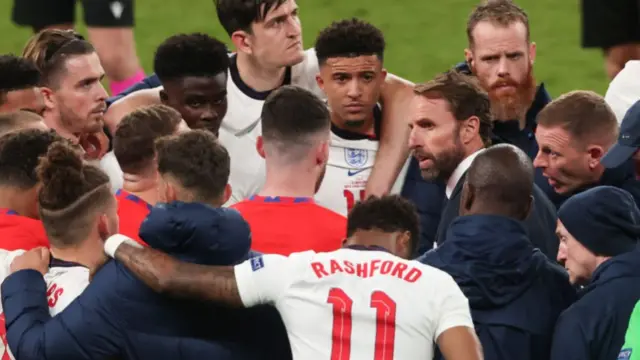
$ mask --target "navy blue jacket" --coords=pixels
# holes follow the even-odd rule
[[[156,74],[152,74],[136,84],[135,84],[121,92],[117,95],[109,98],[106,101],[107,106],[109,106],[116,101],[130,94],[139,90],[148,89],[154,88],[162,85]]]
[[[556,261],[559,244],[559,240],[555,233],[557,222],[557,216],[556,209],[541,189],[534,184],[532,193],[533,199],[533,205],[531,211],[524,224],[528,234],[528,238],[532,244],[550,259]],[[438,229],[436,240],[439,247],[447,241],[448,229],[450,225],[459,215],[461,198],[463,185],[466,177],[466,172],[458,182],[444,208]]]
[[[582,360],[586,359],[609,360],[616,360],[621,350],[631,314],[636,303],[640,298],[640,250],[636,250],[612,258],[600,265],[593,274],[591,282],[579,293],[579,300],[561,314],[556,325],[554,334],[551,360]]]
[[[484,215],[472,215],[457,218],[450,226],[445,244],[425,254],[419,261],[443,270],[452,276],[468,299],[476,331],[483,347],[485,360],[542,360],[549,359],[553,328],[560,313],[571,304],[575,297],[575,292],[569,282],[566,271],[551,261],[531,245],[522,222],[505,217]]]
[[[158,295],[138,280],[122,265],[115,261],[110,261],[98,271],[85,291],[61,313],[51,319],[48,310],[45,284],[41,275],[33,270],[19,271],[8,277],[2,285],[2,298],[7,327],[7,336],[10,347],[19,360],[89,359],[109,359],[115,356],[131,359],[201,359],[206,357],[218,359],[268,359],[270,355],[286,359],[291,357],[284,325],[273,307],[234,310],[194,301],[179,300]],[[249,227],[236,210],[217,209],[200,204],[177,203],[155,206],[141,227],[140,235],[150,246],[163,248],[182,260],[211,265],[227,265],[237,263],[245,259],[250,247]]]

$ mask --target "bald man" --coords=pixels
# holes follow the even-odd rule
[[[469,301],[475,328],[483,347],[485,359],[548,359],[554,326],[559,314],[573,302],[575,294],[565,270],[550,260],[531,244],[524,223],[532,208],[534,187],[534,168],[528,155],[513,145],[503,144],[491,147],[479,154],[471,164],[464,182],[460,203],[460,216],[453,221],[448,229],[447,240],[440,247],[425,254],[420,261],[449,273],[456,281]]]

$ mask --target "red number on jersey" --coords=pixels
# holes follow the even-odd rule
[[[342,289],[336,288],[332,288],[329,292],[327,302],[333,305],[333,317],[332,340],[331,360],[349,360],[352,330],[352,316],[351,316],[353,301]],[[396,308],[396,303],[385,293],[381,291],[374,291],[371,296],[371,301],[370,306],[376,310],[376,328],[374,360],[392,360],[394,355]]]
[[[49,308],[53,308],[56,304],[60,296],[63,294],[64,290],[63,288],[58,288],[56,283],[55,285],[55,283],[51,285],[47,291],[48,303]]]
[[[347,212],[349,212],[354,206],[356,201],[354,192],[348,189],[344,189],[344,197],[346,198],[347,206]],[[365,189],[359,190],[359,200],[357,201],[364,201],[365,199],[365,190],[363,190]]]
[[[2,345],[3,347],[1,360],[12,360],[12,359],[10,355],[8,343],[6,336],[6,331],[5,316],[4,314],[0,314],[0,329]]]

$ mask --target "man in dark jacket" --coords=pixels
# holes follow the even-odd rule
[[[561,239],[558,260],[563,262],[570,275],[571,283],[584,286],[579,295],[579,299],[560,316],[556,325],[553,340],[551,360],[595,359],[604,360],[629,359],[627,349],[622,349],[625,339],[625,335],[633,309],[640,297],[640,253],[638,246],[640,235],[640,212],[632,196],[626,191],[612,186],[599,186],[576,195],[566,201],[559,210],[558,233]]]
[[[489,148],[477,156],[468,171],[463,187],[460,204],[460,216],[452,222],[448,230],[446,242],[420,259],[424,263],[443,270],[452,276],[468,299],[476,331],[483,347],[485,360],[523,359],[542,360],[549,358],[554,324],[561,312],[571,304],[575,297],[575,293],[569,282],[566,272],[533,247],[528,238],[523,222],[531,208],[534,173],[533,166],[525,153],[514,146],[503,144]]]
[[[474,158],[480,154],[490,142],[491,130],[491,118],[489,97],[485,91],[481,89],[475,79],[451,70],[424,84],[416,86],[410,109],[410,121],[411,131],[409,143],[414,155],[419,162],[423,178],[427,180],[440,180],[446,183],[445,193],[447,198],[438,228],[437,243],[439,247],[443,244],[448,226],[459,214],[461,190],[465,175]],[[534,186],[533,195],[534,199],[532,211],[525,221],[530,241],[551,259],[556,259],[558,240],[555,234],[556,218],[555,209],[541,190]]]
[[[202,359],[203,352],[216,359],[286,359],[291,357],[285,327],[274,308],[262,308],[255,311],[232,311],[197,302],[169,299],[158,295],[139,281],[118,262],[111,261],[98,271],[85,291],[61,313],[52,319],[48,312],[46,288],[42,275],[34,270],[17,271],[8,277],[1,286],[9,346],[19,360],[42,359],[109,359],[117,356],[129,359]],[[250,245],[250,231],[248,225],[236,210],[216,208],[228,199],[229,156],[212,134],[199,130],[161,140],[156,148],[160,178],[161,197],[168,205],[156,206],[141,226],[140,236],[149,246],[161,248],[184,261],[213,265],[231,265],[246,260]],[[23,266],[18,268],[28,269],[33,267]]]

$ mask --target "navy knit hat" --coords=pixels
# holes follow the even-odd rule
[[[558,212],[558,217],[568,232],[580,243],[596,255],[607,256],[614,256],[634,250],[637,246],[640,238],[640,212],[631,194],[624,190],[609,186],[599,186],[573,196],[566,201],[560,208]]]

